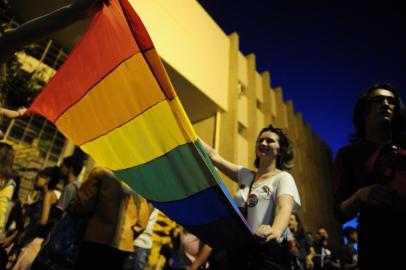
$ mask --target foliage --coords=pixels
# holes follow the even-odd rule
[[[33,100],[45,84],[45,82],[40,79],[36,76],[34,72],[28,72],[22,69],[22,64],[18,60],[16,56],[14,56],[8,60],[3,71],[3,75],[0,83],[2,100],[5,107],[13,108],[17,108],[21,106],[28,106]]]
[[[0,66],[0,105],[9,108],[17,108],[21,106],[28,106],[46,83],[41,79],[40,79],[37,72],[28,72],[22,68],[22,64],[18,60],[18,56],[13,55],[4,65]],[[11,1],[7,0],[0,0],[0,6],[3,14],[7,14],[8,10],[9,10]],[[7,26],[9,25],[8,22],[0,22],[0,35],[5,31]],[[23,51],[31,50],[37,46],[35,45],[31,45],[23,49]]]

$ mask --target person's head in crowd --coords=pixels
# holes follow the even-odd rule
[[[348,242],[357,243],[358,241],[358,235],[357,231],[354,227],[350,226],[348,226],[344,228],[343,233]]]
[[[303,235],[305,234],[301,219],[297,213],[293,212],[294,213],[291,213],[288,226],[291,232],[297,234]]]
[[[313,241],[314,240],[313,233],[311,231],[307,231],[306,234],[308,238],[308,239]]]
[[[62,176],[66,182],[68,180],[69,174],[71,174],[76,177],[78,177],[80,174],[82,170],[83,166],[83,159],[72,156],[68,156],[63,159],[61,166],[61,172]]]
[[[39,172],[36,178],[35,184],[35,188],[38,190],[51,190],[55,189],[58,184],[60,180],[61,174],[60,176],[60,171],[59,167],[55,166],[53,167],[48,167],[44,169]]]
[[[327,231],[326,228],[322,227],[319,227],[314,237],[314,241],[319,243],[322,244],[326,244],[329,236]]]
[[[12,177],[13,174],[12,169],[14,161],[14,151],[12,146],[4,142],[0,142],[0,178],[2,178],[6,179]]]
[[[289,170],[292,166],[291,162],[293,158],[293,151],[290,142],[288,138],[282,129],[273,127],[274,126],[270,125],[262,129],[259,133],[256,143],[256,158],[254,162],[255,167],[259,168],[261,160],[272,159],[276,158],[276,168],[282,170]]]
[[[356,142],[366,138],[368,131],[374,129],[378,128],[392,133],[395,139],[399,138],[398,134],[406,130],[405,119],[405,107],[400,96],[393,86],[389,84],[378,84],[380,85],[375,85],[366,90],[357,100],[353,113],[353,123],[355,128],[355,132],[351,137],[351,142]]]

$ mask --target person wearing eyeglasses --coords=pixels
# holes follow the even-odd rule
[[[404,265],[402,250],[393,248],[396,243],[406,243],[406,234],[391,234],[397,228],[406,228],[406,126],[405,107],[398,93],[391,85],[384,84],[374,86],[364,92],[357,101],[353,113],[353,122],[356,132],[352,135],[351,144],[340,149],[336,155],[334,167],[335,193],[334,198],[335,204],[334,208],[337,219],[344,223],[358,216],[359,254],[359,269],[398,269],[396,265]]]
[[[262,129],[257,138],[255,146],[256,159],[254,163],[256,171],[231,163],[222,157],[213,149],[203,142],[206,152],[216,167],[227,176],[238,183],[240,187],[235,196],[236,203],[246,218],[251,229],[261,244],[261,250],[257,254],[255,249],[239,251],[231,251],[229,262],[231,265],[226,269],[288,269],[289,262],[287,240],[287,230],[291,213],[299,209],[301,203],[296,185],[292,175],[286,171],[292,167],[293,152],[288,138],[283,131],[271,125]]]

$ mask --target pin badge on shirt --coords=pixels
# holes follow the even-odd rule
[[[257,205],[258,201],[258,197],[256,193],[252,193],[250,194],[249,194],[247,202],[248,207],[253,207]]]
[[[262,185],[262,190],[268,195],[272,194],[271,193],[271,188],[269,186],[265,185],[263,187]]]

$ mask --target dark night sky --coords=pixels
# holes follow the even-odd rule
[[[331,146],[334,154],[342,146],[348,142],[348,135],[353,131],[351,120],[353,106],[358,95],[365,89],[376,83],[388,82],[393,84],[404,98],[406,91],[406,18],[400,5],[400,1],[380,1],[376,3],[360,1],[296,1],[290,0],[282,1],[260,0],[199,0],[200,3],[226,34],[237,32],[240,38],[240,48],[243,54],[255,53],[259,72],[269,70],[272,77],[272,86],[282,86],[285,99],[293,99],[295,106],[295,110],[303,112],[304,120],[311,123],[314,131]]]

